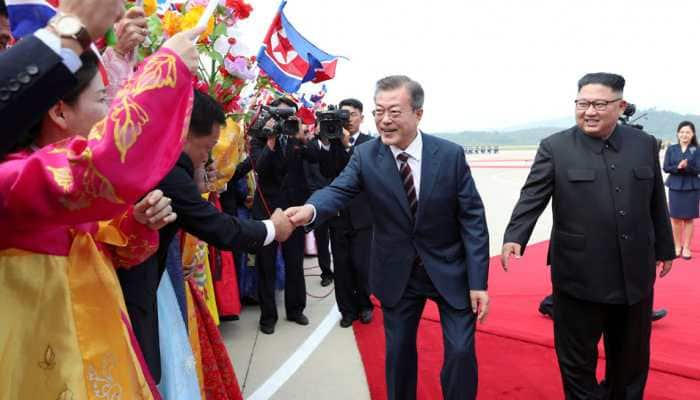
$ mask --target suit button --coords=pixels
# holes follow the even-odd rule
[[[25,68],[26,72],[31,76],[33,76],[38,75],[39,71],[38,65],[32,64]]]
[[[614,163],[610,165],[610,168],[613,170],[615,170],[616,166]]]
[[[6,87],[12,92],[18,92],[21,87],[21,85],[17,80],[11,79]]]
[[[626,215],[626,211],[622,210],[620,210],[619,213],[620,216],[624,216]]]
[[[627,240],[631,237],[630,236],[626,234],[622,234],[621,237],[623,240]]]
[[[619,193],[620,192],[622,191],[622,187],[618,186],[616,188],[615,186],[615,191]]]
[[[28,84],[31,80],[31,78],[28,73],[24,72],[20,72],[17,76],[17,80],[22,84]]]
[[[609,149],[610,146],[607,144],[606,144],[603,146],[607,149]]]

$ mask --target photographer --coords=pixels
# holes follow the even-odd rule
[[[372,231],[372,213],[366,193],[360,193],[335,217],[329,222],[335,277],[335,296],[342,316],[340,327],[350,327],[357,318],[364,324],[371,322],[373,307],[369,297],[368,280],[369,260]],[[360,132],[360,126],[363,120],[363,104],[355,99],[345,99],[339,103],[340,109],[319,114],[321,140],[326,144],[325,148],[330,152],[330,160],[324,157],[321,161],[321,172],[329,178],[336,178],[345,167],[353,153],[355,146],[372,140],[371,136]],[[337,124],[339,120],[345,123]]]
[[[258,177],[258,189],[255,194],[252,213],[254,219],[267,219],[271,210],[304,204],[310,193],[304,170],[304,160],[317,163],[318,151],[306,146],[306,139],[296,116],[297,106],[290,98],[278,98],[262,111],[251,127],[251,153],[252,163]],[[304,247],[304,228],[296,228],[286,242],[282,243],[282,254],[285,264],[285,299],[286,319],[306,326],[310,321],[303,313],[306,303],[306,292],[303,267]],[[278,318],[275,297],[275,263],[277,252],[277,242],[264,247],[257,253],[256,260],[258,275],[258,294],[261,308],[260,331],[266,334],[272,334]]]
[[[325,287],[330,285],[333,281],[334,277],[331,268],[331,260],[329,246],[329,227],[327,221],[320,224],[313,229],[313,233],[315,241],[319,266],[321,270],[321,286]],[[310,192],[312,193],[328,185],[333,180],[321,173],[319,163],[305,162],[305,166],[306,178],[309,185]],[[310,140],[309,144],[312,148],[321,150],[322,146],[321,140],[317,137],[319,128],[317,119],[314,124],[305,126],[305,131]]]

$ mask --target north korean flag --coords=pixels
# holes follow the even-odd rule
[[[310,81],[317,83],[334,78],[338,57],[328,54],[311,43],[300,34],[289,22],[283,13],[283,9],[286,4],[286,0],[281,5],[268,31],[258,55],[257,60],[259,67],[286,92],[291,93],[297,92],[302,83]]]

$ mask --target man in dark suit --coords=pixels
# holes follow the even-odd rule
[[[139,265],[129,269],[118,269],[117,271],[134,332],[153,377],[158,383],[161,373],[158,328],[157,291],[165,265],[169,244],[180,228],[219,249],[252,252],[275,240],[285,240],[293,228],[279,210],[267,221],[241,220],[222,212],[203,198],[195,180],[195,169],[203,168],[219,136],[220,125],[225,123],[225,116],[220,105],[208,95],[195,91],[189,134],[182,154],[172,170],[156,187],[172,200],[171,207],[178,217],[175,222],[159,230],[159,247],[155,254]]]
[[[340,327],[350,327],[357,318],[364,324],[371,322],[373,316],[368,283],[372,226],[372,217],[371,204],[366,194],[362,191],[336,216],[329,220],[334,267],[336,275],[335,294],[341,316]],[[357,146],[371,140],[371,136],[360,132],[360,126],[363,120],[363,104],[355,99],[344,99],[339,104],[339,108],[348,111],[349,117],[342,139],[330,140],[329,147],[330,157],[324,157],[321,164],[324,174],[333,178],[337,177],[344,169]]]
[[[623,97],[624,77],[607,73],[586,74],[578,83],[579,90],[575,105],[577,126],[543,139],[506,231],[502,253],[502,265],[507,270],[509,256],[521,256],[539,216],[552,197],[553,223],[548,259],[551,269],[554,298],[553,312],[555,345],[566,399],[642,399],[649,366],[649,344],[656,265],[662,266],[661,277],[670,271],[675,254],[655,138],[632,127],[616,124],[626,105]],[[597,346],[601,336],[605,336],[606,364],[605,386],[596,381]]]
[[[304,204],[310,193],[304,170],[304,161],[317,162],[319,151],[306,145],[306,140],[300,123],[297,131],[294,135],[280,134],[266,138],[256,137],[251,138],[251,159],[258,178],[258,189],[255,194],[252,212],[254,219],[269,219],[269,211],[278,208],[284,208]],[[287,319],[300,325],[308,325],[308,319],[303,313],[306,303],[306,290],[303,266],[305,232],[302,228],[297,228],[286,242],[282,243],[281,251],[285,264],[285,306]],[[275,264],[278,246],[274,242],[260,250],[256,256],[256,264],[258,275],[258,295],[261,308],[260,331],[266,334],[273,334],[278,317],[275,296]],[[269,106],[297,110],[296,102],[284,97],[273,101]],[[274,120],[270,119],[268,127],[274,124]]]
[[[14,147],[17,139],[38,122],[38,118],[43,115],[59,100],[78,84],[74,74],[81,66],[79,56],[88,48],[92,38],[101,37],[124,13],[123,0],[62,0],[59,8],[59,12],[54,20],[66,17],[76,22],[70,25],[80,28],[74,35],[60,31],[59,25],[52,25],[24,38],[8,50],[0,53],[0,121],[3,121],[0,133],[0,159]]]
[[[370,289],[382,303],[386,340],[386,375],[389,400],[410,400],[416,398],[417,364],[416,337],[419,322],[427,297],[437,302],[444,336],[445,358],[441,376],[444,399],[475,399],[477,389],[477,368],[474,342],[476,318],[483,321],[488,312],[487,280],[488,276],[488,235],[483,204],[474,184],[461,146],[418,131],[418,124],[422,117],[424,92],[420,84],[405,76],[390,76],[376,82],[374,119],[382,140],[370,141],[356,148],[346,168],[330,185],[314,194],[306,205],[285,210],[287,214],[296,225],[321,222],[333,216],[364,190],[373,209],[373,232],[371,256]]]
[[[331,269],[331,259],[329,245],[330,241],[329,234],[329,227],[327,222],[316,226],[313,231],[317,253],[317,258],[321,272],[321,286],[325,287],[330,285],[333,281],[334,275]],[[320,166],[318,162],[312,162],[304,161],[305,174],[309,187],[310,192],[312,193],[328,185],[333,180],[322,174]],[[312,138],[309,143],[309,146],[316,149],[321,149],[321,141],[315,137],[318,126],[318,122],[314,124],[305,125],[304,132],[307,138]]]

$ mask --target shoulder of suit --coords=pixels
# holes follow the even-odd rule
[[[430,143],[432,142],[439,147],[448,150],[454,151],[458,151],[462,153],[465,152],[461,145],[446,139],[430,134],[422,133],[423,144]]]

